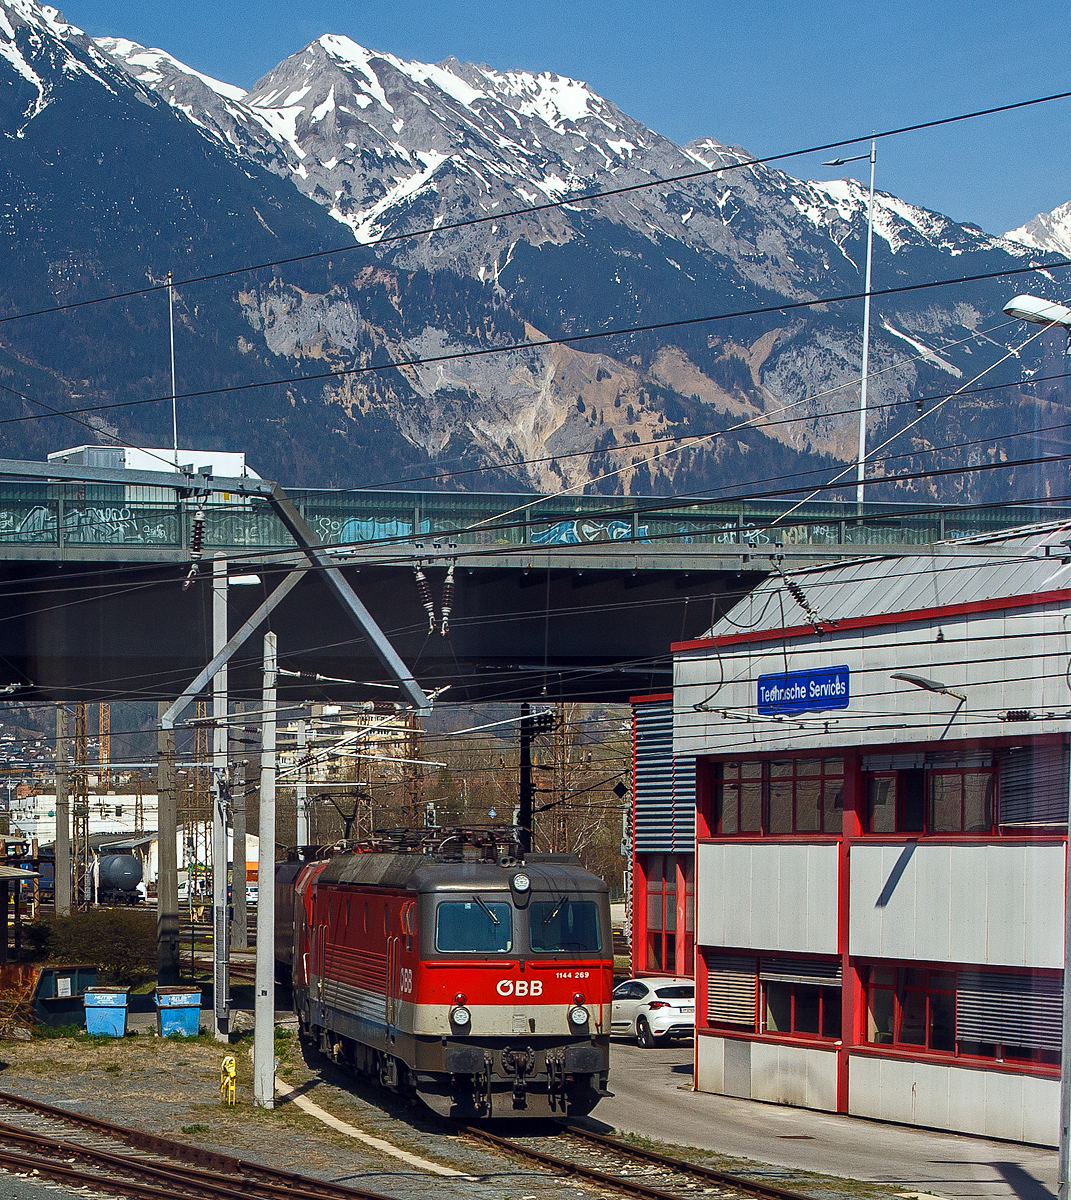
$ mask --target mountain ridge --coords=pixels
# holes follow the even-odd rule
[[[5,219],[15,240],[32,226],[25,195],[53,187],[64,156],[79,158],[80,118],[64,99],[80,78],[85,113],[104,107],[132,131],[130,114],[145,106],[163,147],[194,158],[191,187],[162,190],[136,212],[137,235],[181,275],[225,252],[180,231],[234,196],[250,195],[233,215],[232,261],[272,261],[353,241],[353,247],[319,265],[288,266],[179,295],[184,370],[201,385],[254,377],[292,382],[224,402],[185,405],[198,437],[255,449],[257,468],[299,483],[369,482],[463,465],[467,485],[667,492],[743,486],[751,479],[835,466],[854,454],[861,314],[845,306],[784,313],[778,305],[860,291],[868,193],[857,181],[810,182],[748,160],[747,151],[708,137],[677,147],[574,79],[459,63],[415,64],[331,34],[315,40],[244,92],[126,39],[90,38],[32,0],[0,0],[0,10],[34,26],[33,35],[0,32],[0,67],[27,98],[19,112],[0,112],[0,135],[34,143],[61,102],[70,128],[9,187]],[[1007,353],[1000,281],[877,302],[872,352],[873,442],[893,436],[915,415],[915,396],[948,392]],[[876,287],[1017,267],[1044,248],[987,233],[878,192],[875,228]],[[895,470],[916,472],[934,444],[964,442],[961,461],[1009,455],[1000,443],[1067,404],[1063,388],[1027,385],[1011,403],[983,400],[942,407],[904,441]],[[45,256],[44,276],[54,299],[124,275],[101,249],[100,217],[86,206]],[[90,386],[54,371],[55,345],[76,345],[78,319],[50,326],[56,337],[0,335],[0,380],[47,376],[67,403]],[[762,309],[757,315],[582,343],[486,355],[486,348],[669,321],[686,322],[740,309]],[[132,351],[95,347],[97,393],[146,394]],[[655,184],[640,191],[500,218],[498,213],[591,188]],[[988,485],[966,478],[885,489],[903,499],[936,493],[970,500]],[[61,206],[84,185],[99,189],[101,210],[128,202],[106,192],[91,158],[82,155],[83,185],[73,172],[54,196]],[[137,137],[120,172],[137,196],[152,156]],[[668,457],[634,448],[660,439],[710,435],[709,443]],[[377,247],[372,242],[468,216],[492,220]],[[149,417],[122,410],[104,419],[123,437],[147,437]],[[1019,380],[1047,373],[1053,350],[1045,341],[1024,354]],[[479,350],[479,356],[370,371],[369,366]],[[178,202],[188,222],[159,226],[161,212]],[[9,311],[24,284],[0,288],[0,310]],[[312,369],[356,373],[304,384]],[[123,336],[102,322],[93,326],[96,343]],[[673,184],[660,180],[706,167],[710,175]],[[15,58],[43,83],[32,94]],[[761,431],[725,432],[748,417]],[[777,419],[786,404],[800,421]],[[1024,475],[1020,491],[1042,485]]]

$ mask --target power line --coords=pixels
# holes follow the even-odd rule
[[[363,243],[356,242],[342,246],[186,278],[172,284],[177,287],[215,280],[271,267],[287,265],[457,230],[478,225],[532,214],[676,183],[720,175],[727,172],[854,145],[874,139],[882,139],[1034,106],[1071,97],[1071,92],[1060,92],[1044,96],[899,127],[758,158],[753,158],[628,185],[579,193],[535,205],[434,225],[417,230],[388,235]],[[112,300],[130,298],[168,289],[167,282],[89,299],[0,317],[0,323],[71,310]]]
[[[520,352],[547,347],[702,325],[728,320],[808,309],[830,304],[930,290],[943,287],[1056,269],[1071,266],[1071,258],[1058,261],[879,289],[830,295],[814,299],[794,301],[696,317],[632,325],[485,347],[477,347],[435,355],[399,359],[300,376],[282,376],[267,380],[236,384],[177,394],[176,399],[188,400],[250,391],[269,387],[297,385],[384,371]],[[159,403],[173,399],[167,395],[96,406],[93,410],[83,408],[77,411],[101,411]],[[29,402],[49,406],[4,386],[4,389]],[[67,416],[64,410],[53,410],[49,415]]]

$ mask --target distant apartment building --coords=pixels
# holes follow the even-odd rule
[[[895,558],[879,557],[770,577],[701,639],[676,645],[672,706],[674,779],[688,761],[696,766],[695,954],[697,990],[696,1085],[699,1090],[1042,1144],[1058,1142],[1071,672],[1067,624],[1071,603],[1071,559],[1065,526]],[[654,856],[680,853],[647,813],[645,799],[668,783],[642,776],[643,722],[666,722],[665,700],[637,706],[636,921],[646,939],[638,967],[657,965],[659,897]],[[675,970],[689,945],[677,932]]]

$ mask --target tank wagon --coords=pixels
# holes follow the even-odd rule
[[[277,873],[277,959],[281,975],[289,976],[302,1034],[333,1060],[374,1076],[388,1088],[415,1095],[444,1116],[471,1118],[588,1114],[607,1090],[613,959],[607,885],[571,855],[520,855],[515,844],[487,834],[455,833],[355,847],[308,864],[281,864]]]
[[[102,904],[124,904],[133,905],[138,903],[139,897],[136,889],[143,879],[142,865],[139,859],[129,854],[105,854],[100,857],[98,867],[98,898]]]

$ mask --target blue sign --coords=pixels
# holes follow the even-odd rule
[[[760,675],[757,685],[757,710],[760,715],[777,715],[848,708],[850,701],[850,671],[847,664],[824,669]]]

